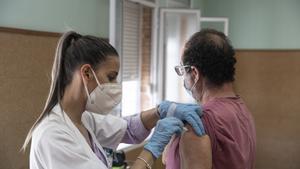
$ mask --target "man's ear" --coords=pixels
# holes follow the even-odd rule
[[[194,66],[191,67],[191,72],[196,82],[197,81],[198,81],[201,75],[200,71]]]

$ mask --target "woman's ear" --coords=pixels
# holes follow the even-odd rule
[[[85,64],[81,66],[80,73],[84,81],[88,81],[93,79],[93,75],[91,71],[91,68],[89,64]]]
[[[92,83],[90,83],[93,78],[94,77],[92,72],[91,67],[89,64],[85,64],[81,66],[80,69],[80,75],[82,79],[83,84],[86,92],[87,92],[87,96],[89,92],[90,93],[89,91],[91,91],[89,83],[90,85]]]

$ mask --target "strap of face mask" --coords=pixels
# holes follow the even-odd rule
[[[99,85],[102,89],[102,86],[99,81],[96,75],[96,74],[92,68],[91,69],[91,70],[93,74],[97,84],[98,84],[98,87]]]
[[[87,86],[84,82],[84,87],[89,100],[94,101],[92,100],[87,88]],[[91,72],[92,70],[93,76],[95,77],[96,83],[99,84],[97,85],[101,87],[101,86],[99,82],[93,69],[91,67]]]
[[[192,91],[194,89],[198,81],[198,77],[197,77],[191,89]]]
[[[84,82],[84,86],[88,99],[91,100],[91,98],[87,88],[87,86]]]
[[[91,69],[91,70],[99,87],[102,89],[100,90],[104,89],[103,85],[101,85],[96,75],[96,74],[92,68]],[[102,91],[100,92],[104,92],[102,93],[108,96],[115,102],[116,102],[114,98],[112,96],[105,92]]]
[[[191,91],[194,89],[199,79],[199,78],[196,74],[196,79],[193,85],[190,90]]]

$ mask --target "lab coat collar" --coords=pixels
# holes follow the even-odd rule
[[[87,154],[89,154],[91,158],[95,158],[100,161],[101,161],[101,163],[107,167],[96,155],[93,151],[90,146],[87,142],[84,137],[79,130],[72,121],[66,113],[65,113],[59,103],[57,105],[53,107],[52,112],[61,117],[63,120],[67,125],[74,133],[80,142],[80,144],[84,146],[84,150],[85,150]],[[101,152],[104,156],[107,164],[109,165],[109,161],[104,150],[100,144],[98,142],[91,128],[83,123],[86,128],[92,137],[94,143],[97,145]],[[85,113],[84,111],[83,113]]]

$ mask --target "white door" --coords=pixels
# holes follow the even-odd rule
[[[183,86],[183,78],[178,76],[175,72],[174,67],[180,64],[180,60],[183,46],[190,36],[196,32],[200,30],[200,10],[180,9],[160,9],[159,39],[159,43],[158,47],[159,53],[159,67],[159,72],[158,81],[159,83],[158,90],[161,94],[160,98],[163,100],[169,100],[179,102],[194,102],[194,99],[188,95]]]

